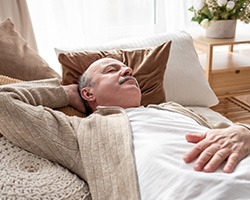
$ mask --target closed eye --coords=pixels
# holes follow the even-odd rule
[[[107,73],[117,72],[116,71],[118,70],[114,68],[112,68],[108,70]]]
[[[120,66],[112,65],[110,65],[106,67],[104,71],[104,73],[112,73],[117,72],[120,68]]]

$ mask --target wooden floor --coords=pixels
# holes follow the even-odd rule
[[[238,122],[250,124],[250,95],[246,96],[242,96],[229,98],[224,99],[220,99],[220,103],[212,108],[214,110],[220,113],[229,119],[234,122]]]

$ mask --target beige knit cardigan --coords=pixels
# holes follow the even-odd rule
[[[90,116],[86,118],[73,117],[67,116],[64,113],[53,110],[68,105],[68,98],[63,88],[56,79],[35,81],[19,83],[0,87],[0,132],[9,140],[18,146],[26,150],[64,166],[84,180],[88,183],[91,193],[92,199],[128,199],[133,200],[140,199],[140,195],[135,166],[130,124],[126,113],[122,108],[114,107],[101,107],[94,113]],[[192,117],[199,123],[205,126],[209,126],[202,118],[191,111],[183,108],[177,104],[169,103],[158,106],[153,106],[162,109],[166,109],[181,113]]]

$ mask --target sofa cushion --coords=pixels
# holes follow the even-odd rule
[[[15,29],[14,25],[9,18],[0,23],[0,74],[12,77],[17,79],[28,80],[35,80],[55,77],[60,78],[62,77],[51,68],[48,65],[37,53],[35,50],[31,49],[27,43]]]

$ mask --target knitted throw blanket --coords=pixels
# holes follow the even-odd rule
[[[85,182],[80,179],[75,175],[59,165],[37,156],[22,149],[16,146],[11,143],[4,137],[0,137],[0,199],[15,199],[22,200],[30,199],[28,200],[37,199],[56,199],[75,200],[81,199],[86,200],[91,199],[88,187]]]

